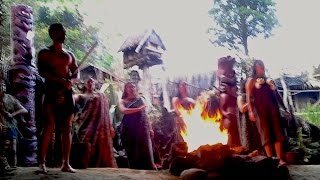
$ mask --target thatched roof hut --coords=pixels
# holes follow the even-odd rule
[[[124,68],[129,68],[135,65],[139,66],[140,70],[141,69],[145,66],[149,67],[163,63],[163,59],[162,61],[161,57],[162,54],[166,49],[159,35],[152,29],[148,31],[147,31],[142,34],[137,35],[133,36],[127,38],[120,48],[118,52],[123,52]]]
[[[307,90],[316,89],[320,89],[320,81],[315,80],[317,79],[309,78],[305,78],[301,76],[293,76],[285,75],[284,78],[284,80],[286,84],[290,90]],[[276,78],[278,79],[275,79],[275,82],[278,88],[278,89],[283,90],[282,83],[281,85],[280,78]]]
[[[113,81],[120,82],[125,82],[123,79],[115,75],[109,71],[103,68],[97,66],[91,63],[88,63],[80,68],[80,79],[83,80],[87,79],[89,76],[99,81],[100,82],[104,82],[105,79],[112,79]]]
[[[293,101],[294,105],[297,110],[304,108],[307,104],[313,104],[319,101],[320,99],[320,80],[318,80],[314,78],[307,78],[300,76],[294,76],[284,75],[283,77],[284,81],[288,88]],[[283,89],[280,78],[276,78],[278,79],[275,79],[275,83],[278,88],[281,94],[283,91]]]
[[[314,74],[313,77],[314,78],[318,80],[320,80],[320,74]]]

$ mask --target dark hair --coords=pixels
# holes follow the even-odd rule
[[[56,32],[61,32],[61,31],[65,32],[65,29],[61,23],[53,23],[55,24],[51,24],[49,27],[48,31],[50,38],[52,38],[52,34]]]
[[[262,60],[254,60],[253,63],[252,68],[252,72],[251,77],[256,77],[257,75],[256,70],[256,66],[259,65],[263,65],[264,67],[264,64]]]
[[[136,85],[132,82],[129,82],[125,83],[124,89],[121,99],[123,99],[127,98],[128,94],[126,91],[127,87],[130,85],[134,85],[134,86]]]
[[[180,86],[182,83],[186,84],[186,82],[182,80],[180,80],[177,84],[177,94],[176,98],[177,96],[180,100],[182,97],[182,95],[180,91]]]
[[[88,81],[92,79],[96,86],[97,81],[90,75],[88,76],[87,76],[83,83],[83,87],[81,91],[83,92],[81,93],[85,93],[87,90],[86,86],[87,86]]]

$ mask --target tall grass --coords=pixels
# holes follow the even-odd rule
[[[305,108],[302,109],[298,115],[302,117],[304,119],[315,125],[320,126],[320,105],[314,106],[310,104],[307,104]]]

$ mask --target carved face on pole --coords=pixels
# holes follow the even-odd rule
[[[236,62],[234,58],[230,56],[226,56],[228,57],[223,57],[219,59],[218,60],[218,75],[220,76],[222,75],[229,78],[234,78],[236,74],[235,73],[234,69],[233,69],[235,62]]]

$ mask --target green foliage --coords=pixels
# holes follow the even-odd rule
[[[8,5],[8,1],[6,0],[2,0],[1,5],[0,3],[1,9],[1,17],[0,36],[0,60],[3,61],[7,61],[11,51],[10,52],[10,47],[7,45],[10,44],[10,38],[9,40],[10,34],[9,19],[9,14],[8,10],[10,10],[9,6]]]
[[[58,22],[64,25],[67,33],[67,36],[65,44],[65,48],[69,50],[75,54],[77,60],[80,60],[85,54],[89,47],[94,42],[95,38],[96,29],[90,27],[86,27],[83,23],[83,17],[77,13],[76,9],[69,8],[64,6],[59,7],[54,10],[50,10],[50,8],[46,6],[40,6],[35,20],[35,31],[36,29],[35,38],[35,48],[40,49],[51,44],[52,43],[50,38],[48,35],[48,27],[52,24]],[[92,32],[87,31],[87,28],[91,28]]]
[[[152,124],[158,124],[160,123],[162,118],[162,114],[161,107],[153,106],[151,107],[151,111],[149,111],[147,115],[148,117],[149,122]]]
[[[316,106],[309,104],[307,104],[306,107],[301,110],[301,114],[302,118],[315,125],[320,126],[320,106]]]
[[[309,132],[304,132],[302,127],[297,128],[297,138],[289,138],[288,145],[288,150],[292,152],[295,152],[299,154],[300,159],[298,163],[307,164],[319,164],[320,162],[320,153],[319,149],[320,145],[320,141],[311,137],[310,136]],[[304,109],[304,113],[309,113],[311,114],[315,112],[320,112],[320,107],[313,107],[309,105]],[[310,121],[311,123],[316,124],[320,121],[314,122],[316,121]],[[314,118],[315,119],[320,119],[318,118],[311,117],[310,119]],[[303,116],[305,117],[309,117],[308,116],[307,114]],[[308,118],[303,118],[305,119],[309,121]]]
[[[217,37],[217,39],[212,41],[215,44],[239,51],[241,46],[247,56],[249,54],[248,43],[248,38],[256,37],[260,34],[263,34],[266,39],[273,34],[271,34],[272,29],[279,24],[275,15],[275,3],[271,0],[215,0],[214,3],[213,8],[209,11],[209,15],[214,18],[218,27],[209,29],[209,31],[213,31]]]
[[[75,54],[77,61],[81,60],[97,38],[99,29],[95,27],[84,25],[83,17],[79,12],[76,4],[81,3],[83,0],[72,0],[70,1],[60,0],[57,7],[57,1],[49,0],[1,0],[5,2],[2,4],[5,8],[3,25],[0,30],[0,34],[2,38],[0,38],[0,53],[1,57],[4,56],[9,59],[11,51],[10,42],[10,26],[9,17],[11,4],[25,4],[31,6],[33,9],[34,22],[35,28],[34,27],[35,35],[34,44],[36,51],[38,51],[46,46],[50,46],[52,42],[48,34],[48,28],[50,24],[58,22],[63,24],[66,29],[67,35],[65,44],[65,48],[69,50]],[[95,50],[88,58],[89,61],[95,61],[93,63],[98,65],[106,69],[109,69],[113,60],[113,56],[109,54],[106,46],[100,46],[100,51],[98,54]],[[56,8],[51,8],[52,4],[55,4]]]
[[[247,78],[250,76],[251,70],[252,72],[251,68],[253,64],[253,60],[255,59],[247,58],[246,59],[240,58],[239,61],[237,61],[235,65],[236,75],[238,79],[239,77],[239,81],[242,80],[248,79]]]

